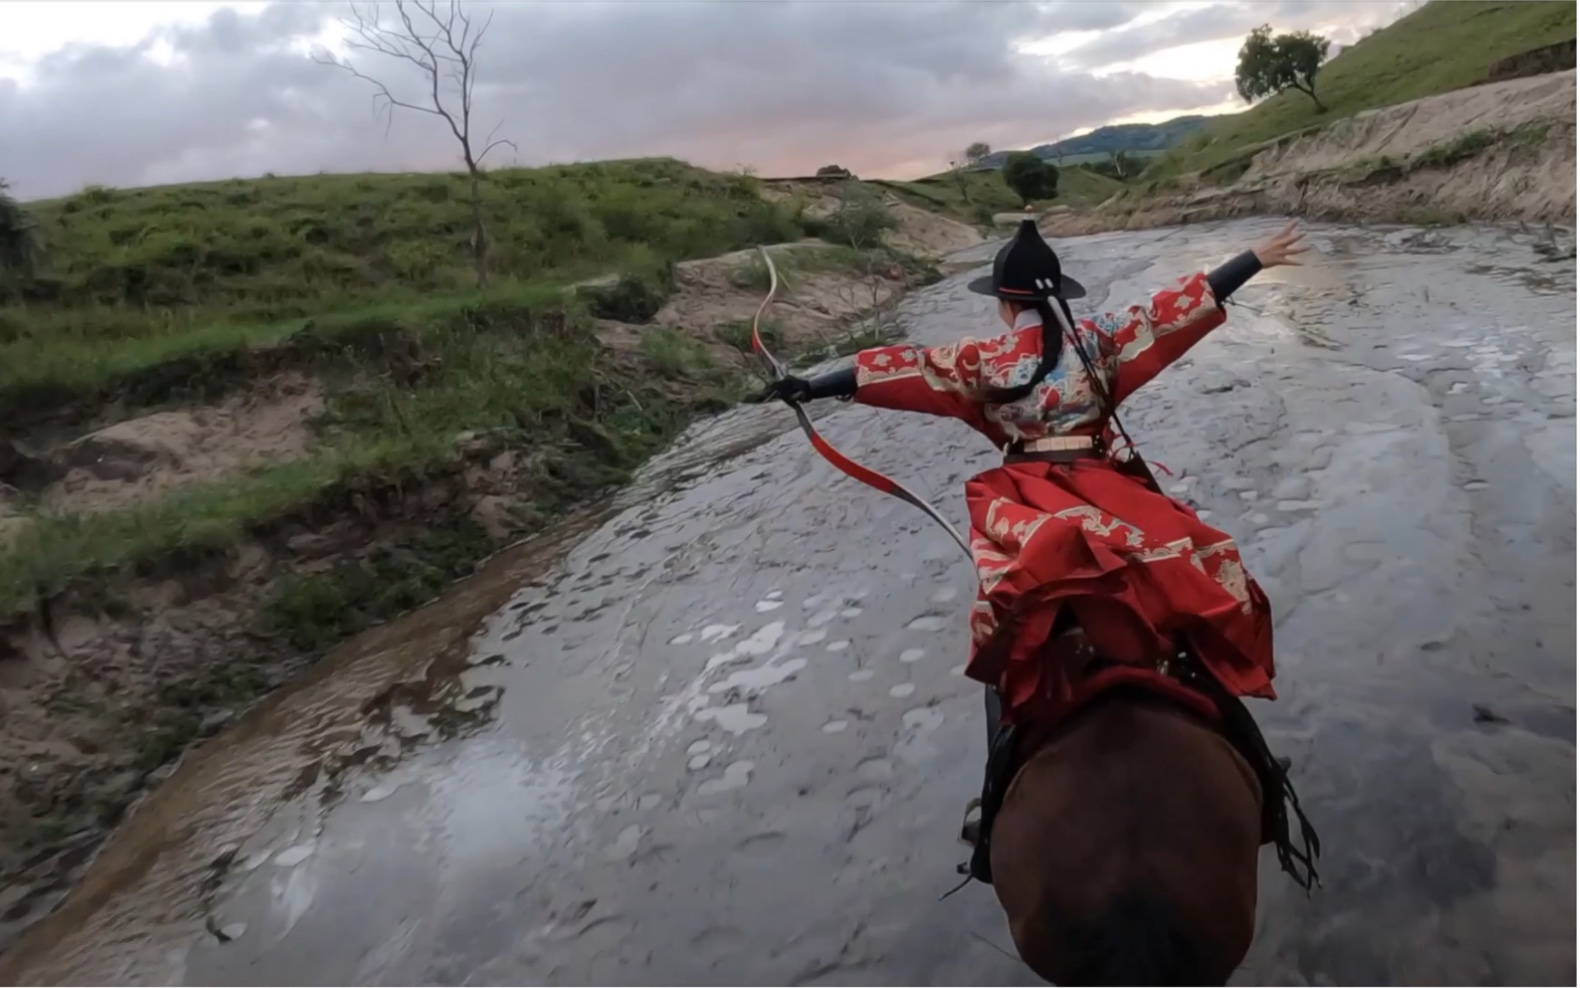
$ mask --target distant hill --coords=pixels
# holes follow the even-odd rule
[[[1034,147],[1029,150],[1043,159],[1093,157],[1106,157],[1116,151],[1131,153],[1152,153],[1176,147],[1205,126],[1210,118],[1200,115],[1189,115],[1175,118],[1159,124],[1121,124],[1104,126],[1082,135]],[[1009,152],[1001,151],[991,155],[982,162],[985,167],[1001,168]]]

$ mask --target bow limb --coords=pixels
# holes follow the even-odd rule
[[[783,379],[787,374],[787,368],[767,348],[760,337],[760,325],[762,317],[776,297],[779,281],[776,268],[767,249],[760,245],[758,249],[765,264],[770,278],[769,288],[753,317],[751,328],[751,345],[762,359],[773,380]]]
[[[786,400],[787,404],[796,415],[801,428],[816,451],[834,467],[847,475],[884,493],[904,500],[923,512],[944,529],[970,558],[974,559],[968,543],[955,527],[932,505],[897,481],[858,463],[841,453],[815,430],[807,413],[800,403]],[[759,246],[759,250],[769,273],[770,283],[769,289],[753,317],[751,328],[751,344],[775,380],[781,379],[787,375],[785,365],[768,350],[760,335],[761,319],[776,296],[779,283],[776,269],[766,248]]]

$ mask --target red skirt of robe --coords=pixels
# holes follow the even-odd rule
[[[1075,687],[1062,663],[1049,660],[1048,639],[1062,604],[1072,608],[1090,645],[1105,658],[1152,667],[1182,634],[1212,674],[1234,695],[1275,698],[1271,608],[1265,594],[1245,570],[1236,544],[1229,536],[1203,523],[1190,508],[1152,491],[1105,460],[1092,459],[1068,464],[1018,463],[989,470],[967,482],[966,493],[979,586],[971,621],[973,644],[967,675],[1002,691],[1006,719],[1053,715],[1070,706]]]

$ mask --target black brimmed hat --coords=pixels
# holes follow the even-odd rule
[[[1082,285],[1062,273],[1058,257],[1039,232],[1034,215],[1027,215],[1021,222],[1014,236],[996,255],[991,275],[972,280],[967,288],[975,293],[1006,300],[1030,302],[1051,298],[1072,299],[1084,297],[1086,293]]]

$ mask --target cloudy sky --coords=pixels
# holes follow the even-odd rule
[[[664,153],[718,169],[750,164],[761,174],[799,174],[835,162],[866,176],[908,177],[938,171],[957,149],[976,139],[1001,147],[1029,146],[1106,123],[1234,109],[1231,75],[1240,39],[1256,24],[1320,30],[1341,45],[1403,13],[1400,0],[1243,0],[1239,2],[1047,2],[817,0],[700,2],[567,0],[553,3],[468,1],[473,16],[494,15],[479,58],[476,128],[514,141],[489,163],[525,165]],[[345,54],[344,3],[312,0],[261,3],[167,2],[26,2],[0,1],[0,173],[23,199],[65,194],[92,183],[121,187],[265,173],[459,168],[456,145],[438,119],[397,111],[392,124],[375,114],[367,83],[314,61],[314,50]],[[365,55],[354,63],[404,96],[422,97],[409,67]]]

